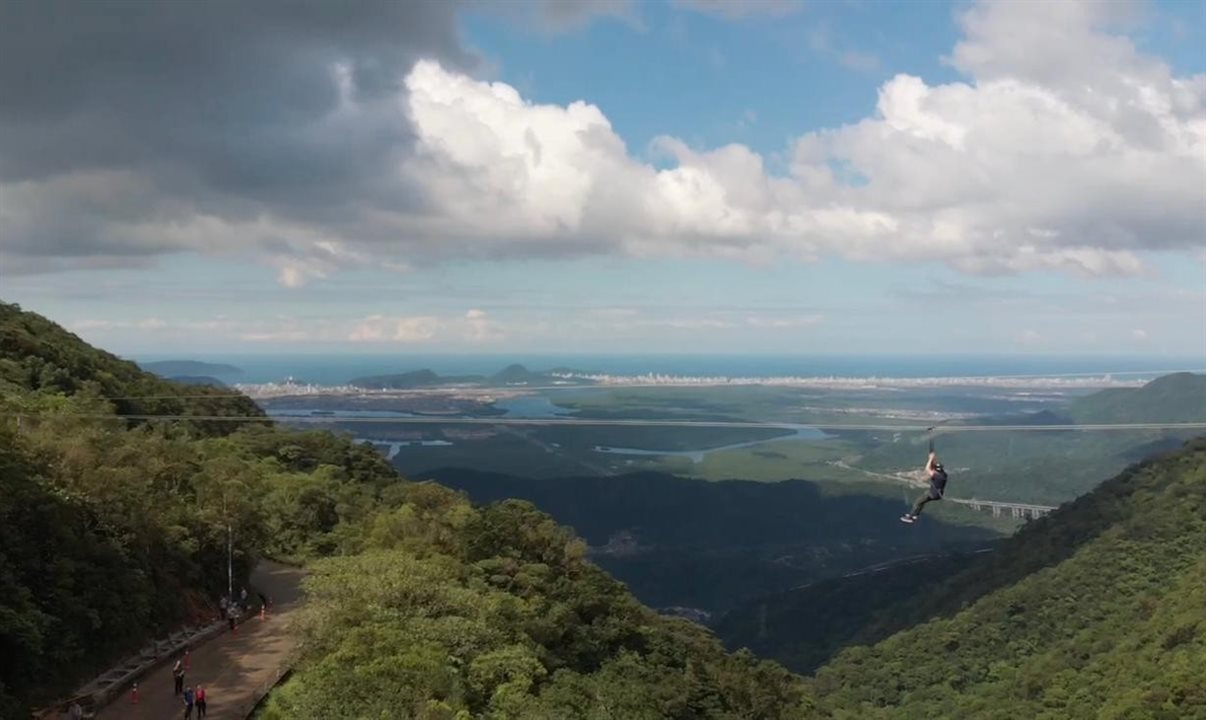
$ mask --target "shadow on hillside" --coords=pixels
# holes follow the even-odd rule
[[[641,473],[617,476],[535,479],[460,469],[445,469],[425,474],[443,484],[466,492],[476,504],[511,498],[525,499],[573,529],[591,545],[593,560],[625,583],[645,603],[654,607],[683,606],[719,613],[750,599],[899,558],[982,546],[999,535],[986,529],[948,524],[931,517],[911,527],[897,521],[904,508],[901,501],[857,494],[831,496],[822,494],[816,484],[800,480],[772,483],[740,481],[709,482],[655,473]]]
[[[713,629],[731,651],[746,647],[761,657],[773,658],[795,672],[809,675],[848,645],[872,643],[883,638],[867,636],[867,628],[881,623],[884,613],[891,613],[894,605],[967,568],[977,556],[970,554],[952,554],[909,559],[853,576],[828,579],[807,587],[761,597],[746,603],[715,620]]]

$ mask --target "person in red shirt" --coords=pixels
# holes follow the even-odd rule
[[[202,718],[206,716],[206,693],[204,687],[198,685],[195,692],[195,702],[198,718]]]

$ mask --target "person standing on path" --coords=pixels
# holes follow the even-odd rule
[[[172,672],[174,680],[174,695],[179,695],[183,692],[184,674],[184,670],[182,660],[178,658],[173,668]]]
[[[197,710],[197,718],[204,718],[206,715],[206,692],[203,686],[198,685],[195,694],[195,702]]]
[[[190,687],[185,689],[183,693],[184,711],[184,716],[185,720],[191,720],[195,699],[193,688]]]

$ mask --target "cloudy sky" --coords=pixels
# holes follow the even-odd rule
[[[0,9],[0,297],[52,317],[93,342],[122,353],[296,352],[587,352],[1122,353],[1206,356],[1206,51],[1206,0],[1135,2],[873,2],[869,0],[509,0],[312,2],[300,0],[182,2],[9,0]]]

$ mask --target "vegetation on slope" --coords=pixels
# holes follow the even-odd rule
[[[142,369],[168,379],[175,379],[182,376],[201,376],[224,377],[228,378],[242,374],[244,370],[233,365],[189,360],[164,360],[138,363]]]
[[[14,412],[23,410],[18,397],[28,392],[71,395],[83,392],[108,401],[117,414],[132,415],[263,416],[262,410],[250,399],[242,396],[232,397],[228,389],[202,386],[186,387],[160,378],[139,368],[136,364],[90,346],[58,325],[34,313],[24,312],[16,305],[0,302],[0,392],[6,396]],[[239,427],[234,423],[197,422],[189,424],[193,434],[224,435]]]
[[[1077,423],[1161,423],[1206,421],[1206,375],[1183,372],[1159,377],[1138,388],[1113,388],[1075,399],[1069,406],[1067,413]]]
[[[845,647],[856,644],[868,644],[884,639],[883,628],[897,611],[898,604],[971,565],[975,555],[954,554],[916,557],[874,567],[856,575],[831,578],[789,591],[766,595],[750,601],[717,619],[712,628],[730,649],[748,648],[758,656],[776,660],[795,672],[811,674]],[[879,634],[873,634],[871,628],[879,628]]]
[[[406,485],[397,508],[384,509],[366,524],[365,553],[315,562],[302,621],[306,651],[293,676],[271,699],[265,718],[453,717],[574,718],[772,718],[801,716],[805,699],[800,682],[780,667],[747,654],[726,655],[718,642],[699,626],[658,616],[634,600],[621,585],[584,559],[584,543],[527,503],[513,500],[474,510],[463,497],[436,485]]]
[[[1206,538],[1206,441],[1199,440],[1172,456],[1139,464],[1073,503],[1032,524],[969,569],[913,597],[884,615],[883,633],[913,625],[874,646],[848,649],[818,672],[814,685],[824,713],[843,718],[1023,717],[1046,718],[1112,717],[1175,718],[1206,717]]]

